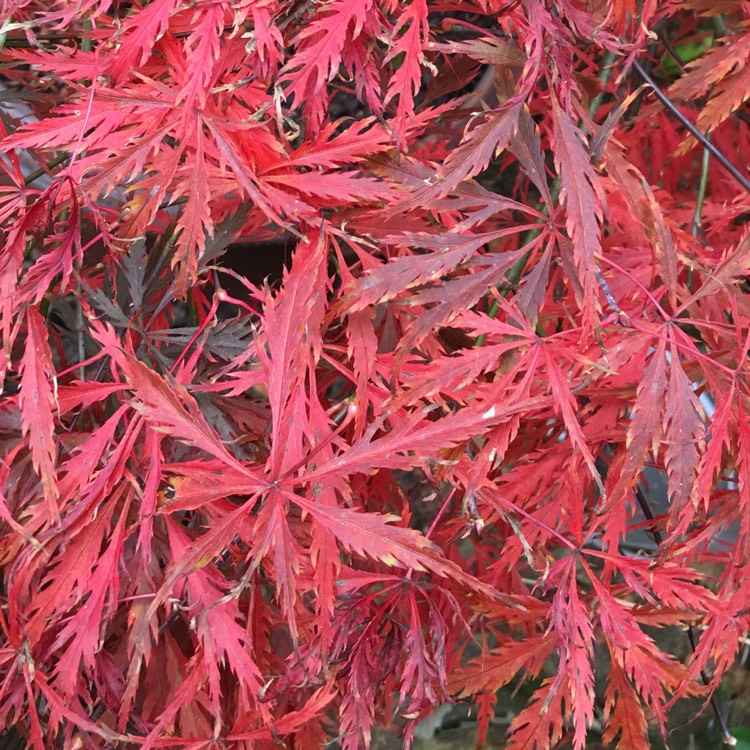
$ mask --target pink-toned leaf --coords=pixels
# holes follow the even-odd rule
[[[54,423],[55,395],[55,373],[44,320],[36,307],[28,307],[26,314],[27,336],[24,355],[21,361],[21,388],[19,403],[22,415],[22,431],[29,441],[33,465],[41,480],[43,493],[48,505],[53,523],[59,521],[57,473],[55,465],[57,450],[54,437],[55,429]]]

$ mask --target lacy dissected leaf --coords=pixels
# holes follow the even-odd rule
[[[22,415],[22,433],[28,436],[33,465],[41,478],[43,491],[52,515],[51,520],[60,519],[56,499],[58,494],[55,461],[57,449],[54,437],[55,381],[54,367],[44,320],[36,308],[28,307],[26,315],[27,336],[24,355],[21,361],[21,387],[19,402]]]
[[[434,421],[425,420],[420,423],[405,421],[380,437],[375,437],[382,427],[377,423],[373,424],[361,439],[326,462],[320,464],[305,477],[309,481],[328,479],[360,472],[367,472],[378,467],[399,468],[414,464],[415,457],[428,457],[440,450],[451,446],[488,429],[504,419],[509,418],[521,407],[518,403],[506,408],[478,409],[465,409]],[[410,451],[414,455],[404,455]]]
[[[599,600],[599,620],[609,648],[613,664],[624,672],[620,687],[625,690],[626,679],[632,684],[633,688],[658,719],[660,728],[664,730],[665,712],[664,708],[668,698],[667,691],[676,692],[679,688],[686,689],[691,684],[686,681],[687,670],[672,657],[660,651],[651,637],[644,632],[629,608],[619,602],[591,575],[591,580]],[[639,724],[641,720],[636,709],[635,720]],[[637,702],[637,698],[632,694],[629,700]]]
[[[518,128],[516,133],[509,145],[509,149],[518,159],[529,178],[539,190],[547,206],[551,207],[553,203],[547,180],[542,152],[540,135],[528,110],[525,106],[520,112],[518,119]]]
[[[666,404],[665,413],[667,446],[665,450],[665,461],[669,479],[670,505],[670,525],[675,526],[683,511],[690,502],[699,460],[699,449],[704,425],[701,416],[702,409],[699,401],[694,392],[693,387],[680,363],[679,352],[673,343],[671,350],[669,383],[666,392]]]
[[[554,641],[550,634],[528,639],[522,642],[511,641],[498,648],[483,655],[453,673],[448,682],[449,691],[458,697],[468,697],[483,692],[496,692],[511,681],[520,672],[533,676],[537,675],[553,651]]]
[[[679,78],[670,88],[670,94],[682,101],[693,101],[708,94],[708,100],[698,115],[698,125],[702,132],[711,132],[728,118],[731,114],[745,102],[750,94],[750,75],[746,68],[750,55],[750,34],[734,34],[722,44],[713,47],[688,65],[688,72]]]
[[[118,46],[118,54],[112,57],[110,72],[115,79],[121,80],[132,73],[133,69],[142,65],[152,53],[155,44],[159,38],[167,31],[171,14],[179,4],[179,0],[156,0],[145,7],[142,12],[130,15],[120,28],[115,42]]]
[[[536,690],[529,704],[514,718],[509,727],[510,739],[508,745],[508,750],[547,750],[555,744],[562,736],[563,726],[562,709],[563,711],[564,686],[560,686],[558,682],[548,679],[543,686]]]
[[[325,301],[326,247],[322,232],[318,238],[300,243],[293,258],[291,271],[284,281],[282,290],[276,298],[268,297],[263,322],[267,350],[260,349],[259,358],[265,372],[272,419],[270,471],[277,478],[289,467],[303,459],[302,437],[305,429],[303,424],[298,424],[296,430],[292,432],[292,414],[301,402],[297,399],[303,392],[307,370],[313,366],[319,354]]]
[[[33,604],[33,616],[29,620],[26,631],[31,642],[35,643],[42,634],[45,623],[67,613],[71,605],[80,603],[86,593],[90,592],[92,572],[101,561],[99,554],[107,537],[117,503],[117,498],[104,506],[92,522],[81,524],[71,542],[58,551],[53,564],[44,572],[43,579],[44,590],[36,593]],[[83,643],[78,645],[74,630],[68,629],[67,638],[73,637],[73,660],[70,665],[74,672],[62,674],[63,680],[67,680],[67,697],[73,696],[75,684],[68,682],[76,677],[79,657],[84,654],[91,658],[98,647],[99,641],[97,610],[101,611],[112,576],[116,581],[117,571],[112,568],[115,557],[111,559],[98,570],[96,589],[100,599],[95,608],[96,600],[92,604],[92,608],[81,614],[80,618],[94,617],[94,622],[88,622],[89,632],[83,634]],[[112,539],[116,548],[122,533],[121,529]],[[16,583],[20,587],[23,581],[22,577]]]
[[[729,248],[723,258],[712,268],[706,270],[704,283],[689,299],[683,303],[683,308],[692,303],[708,295],[714,294],[727,289],[730,285],[735,284],[738,278],[747,274],[747,269],[750,269],[750,234],[746,234],[735,247]]]
[[[618,502],[632,487],[645,462],[649,449],[658,452],[658,443],[661,433],[662,418],[667,381],[666,345],[664,339],[659,339],[656,343],[639,385],[632,419],[627,435],[627,453],[624,465],[621,470],[617,483],[610,493],[609,503]]]
[[[194,17],[201,13],[197,22],[185,42],[185,49],[188,57],[187,66],[187,83],[178,97],[178,102],[192,108],[196,100],[199,107],[205,106],[208,87],[213,77],[215,63],[221,49],[221,34],[224,28],[227,6],[226,2],[218,2],[200,9]]]
[[[442,558],[436,545],[415,530],[392,525],[400,519],[396,516],[373,513],[362,513],[338,506],[318,506],[295,495],[293,500],[313,516],[317,522],[335,536],[344,548],[354,553],[382,561],[386,564],[419,570],[432,570],[441,575],[453,574],[461,577],[460,571],[448,561]]]
[[[157,0],[146,2],[7,0],[0,9],[0,234],[0,633],[0,726],[15,727],[35,750],[47,747],[320,747],[368,748],[384,723],[411,744],[422,718],[453,697],[474,705],[481,742],[512,696],[508,747],[527,750],[606,744],[645,749],[650,722],[665,734],[676,701],[725,689],[748,628],[750,536],[750,439],[747,367],[750,338],[748,198],[741,165],[750,164],[747,13],[742,3],[504,2],[485,0]],[[738,172],[696,152],[684,126],[690,117]],[[703,717],[670,733],[669,744],[711,742]],[[628,71],[649,59],[655,84],[677,103],[672,108]]]
[[[464,41],[454,41],[442,44],[435,42],[429,44],[429,48],[448,52],[466,54],[471,58],[488,65],[522,67],[526,61],[526,56],[512,43],[502,38],[493,36],[484,36]]]
[[[173,430],[173,435],[188,441],[215,457],[232,468],[243,471],[242,465],[230,455],[218,436],[206,422],[197,403],[184,387],[173,381],[168,384],[165,378],[150,369],[123,350],[112,329],[108,327],[99,329],[92,334],[99,340],[103,347],[125,374],[137,398],[132,405],[155,423],[164,425]]]
[[[384,99],[384,107],[393,99],[398,97],[394,133],[397,143],[403,143],[406,125],[409,118],[413,117],[414,109],[414,94],[419,91],[422,77],[422,64],[424,60],[424,49],[429,38],[428,5],[427,0],[412,0],[400,12],[396,23],[392,31],[393,41],[391,48],[385,57],[383,62],[393,62],[396,68],[395,74],[391,77],[390,84]],[[395,4],[391,3],[392,11]]]
[[[123,418],[127,411],[127,407],[123,405],[110,417],[97,430],[61,467],[64,472],[59,484],[61,498],[69,503],[73,502],[80,508],[80,500],[103,490],[112,482],[106,480],[110,472],[121,476],[121,469],[115,469],[118,459],[119,445],[128,445],[129,440],[116,441],[116,434]],[[92,483],[91,478],[106,453],[112,451],[108,456],[103,468]],[[113,445],[117,447],[112,452]]]
[[[576,401],[562,373],[549,348],[543,349],[547,365],[546,370],[556,407],[560,410],[571,441],[581,452],[587,465],[593,476],[606,502],[606,494],[597,469],[595,465],[594,457],[586,443],[584,436],[577,419],[574,408]]]
[[[575,567],[571,565],[567,576],[568,580],[563,581],[554,598],[550,614],[554,637],[560,659],[557,677],[553,685],[564,684],[568,692],[569,711],[572,716],[574,727],[573,746],[579,750],[586,746],[587,730],[594,718],[594,686],[593,655],[594,633],[589,614],[580,596],[575,576]]]
[[[699,114],[698,125],[703,131],[710,132],[720,125],[748,100],[750,96],[750,73],[743,67],[739,72],[723,80]]]
[[[324,87],[336,74],[341,64],[344,47],[355,42],[366,30],[372,32],[374,0],[335,0],[320,11],[313,20],[296,35],[294,41],[297,52],[286,64],[279,80],[280,84],[286,82],[291,84],[284,94],[289,98],[294,97],[294,107],[300,107],[324,96]]]
[[[378,340],[374,330],[371,311],[366,309],[351,311],[347,316],[347,330],[348,350],[354,366],[359,407],[356,414],[357,425],[360,435],[363,430],[366,417],[366,410],[361,405],[367,403],[367,391],[370,380],[375,370]]]
[[[58,663],[55,686],[63,698],[68,699],[78,690],[79,667],[82,660],[89,675],[94,675],[96,668],[96,654],[105,631],[106,622],[115,615],[120,586],[118,563],[123,551],[125,523],[129,503],[127,501],[112,533],[106,541],[106,550],[98,560],[94,571],[87,571],[86,587],[81,592],[87,602],[68,621],[57,636],[56,645],[60,645],[69,642]]]
[[[408,247],[422,246],[434,251],[419,255],[410,255],[393,258],[384,265],[372,270],[356,281],[348,294],[347,307],[353,311],[361,310],[370,305],[386,301],[413,287],[435,281],[472,257],[475,251],[492,241],[514,233],[518,230],[514,227],[511,231],[504,230],[486,235],[472,236],[467,237],[459,234],[438,236],[430,235],[402,235],[390,238],[400,245]]]
[[[201,251],[213,232],[213,222],[210,207],[210,190],[204,155],[202,127],[200,123],[196,123],[194,140],[195,146],[195,160],[190,162],[184,170],[178,170],[177,176],[182,178],[173,194],[174,200],[184,196],[187,200],[177,224],[179,235],[177,241],[178,251],[172,261],[173,265],[180,263],[182,267],[176,294],[181,297],[186,290],[189,279],[194,278],[198,270],[198,264]]]
[[[410,624],[404,640],[404,648],[406,652],[406,662],[401,675],[399,698],[401,705],[405,705],[405,718],[414,718],[420,715],[423,710],[438,703],[438,694],[434,687],[437,682],[444,693],[444,670],[440,668],[445,662],[445,638],[447,625],[435,608],[430,608],[429,631],[433,654],[425,641],[424,635],[425,629],[420,616],[419,608],[414,592],[409,592],[409,606]]]
[[[598,197],[598,178],[593,169],[577,128],[568,113],[563,110],[554,96],[552,100],[554,119],[554,155],[561,177],[560,198],[565,202],[567,231],[573,241],[576,265],[581,283],[587,293],[591,294],[594,287],[595,255],[600,247],[600,232],[599,223],[603,217]]]
[[[241,616],[234,597],[224,601],[220,577],[210,573],[205,567],[188,574],[186,580],[190,606],[200,610],[195,620],[195,631],[203,650],[202,656],[208,672],[209,689],[213,710],[220,716],[221,682],[221,667],[226,663],[238,678],[242,687],[241,701],[247,708],[258,698],[262,685],[262,676],[251,656],[252,639],[241,623]],[[168,526],[171,547],[176,557],[180,557],[186,551],[187,537],[174,522],[169,522]]]
[[[605,706],[606,726],[603,737],[605,742],[615,745],[618,749],[627,750],[647,750],[651,747],[647,733],[647,723],[643,708],[638,699],[623,670],[617,662],[613,661],[609,672]]]
[[[362,746],[369,747],[374,723],[375,701],[375,687],[371,678],[369,666],[373,660],[372,647],[369,639],[363,639],[350,659],[350,667],[347,691],[341,704],[340,715],[340,724],[344,735],[343,750],[357,750]]]
[[[273,563],[277,597],[287,618],[292,639],[297,643],[298,633],[294,609],[296,595],[295,590],[296,582],[299,572],[299,558],[298,545],[291,532],[286,517],[286,505],[282,494],[273,490],[266,499],[263,507],[260,511],[253,532],[254,545],[253,556],[258,560],[273,550]]]
[[[340,124],[332,123],[322,129],[315,139],[307,140],[291,153],[287,166],[319,168],[327,169],[357,162],[379,153],[389,151],[391,147],[391,137],[383,125],[373,118],[364,118],[359,121],[345,123],[346,127],[341,133]]]
[[[447,195],[459,186],[461,182],[478,174],[485,169],[495,154],[503,151],[509,144],[515,135],[522,106],[517,104],[507,109],[503,109],[483,116],[484,121],[474,127],[456,149],[452,150],[445,162],[438,170],[430,186],[416,193],[420,200],[424,202]],[[417,201],[416,196],[411,202]]]
[[[291,190],[298,191],[304,195],[327,201],[335,201],[341,204],[356,203],[362,200],[371,201],[380,201],[391,197],[391,188],[372,178],[353,176],[347,173],[340,172],[328,174],[318,172],[306,173],[293,173],[282,175],[265,175],[266,184],[276,184],[285,186]]]

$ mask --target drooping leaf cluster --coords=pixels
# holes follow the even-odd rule
[[[750,429],[747,192],[684,128],[689,119],[742,171],[750,163],[748,3],[539,0],[149,0],[5,0],[0,9],[2,80],[0,303],[0,727],[17,726],[33,748],[276,747],[314,748],[338,737],[344,750],[368,746],[374,726],[396,722],[409,745],[418,721],[442,702],[473,701],[486,732],[498,689],[530,679],[534,695],[509,726],[509,748],[550,748],[564,738],[580,750],[595,722],[607,743],[630,750],[648,748],[648,723],[664,734],[676,698],[707,695],[719,685],[748,631],[750,591]],[[225,264],[224,252],[240,241],[250,267],[278,241],[294,250],[278,282],[255,286]],[[655,632],[688,627],[695,648],[687,655],[666,653]],[[633,63],[644,64],[682,118],[640,84]],[[701,52],[687,63],[669,52],[701,43]],[[662,477],[668,489],[661,503],[651,490]]]

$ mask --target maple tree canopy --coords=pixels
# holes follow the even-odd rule
[[[596,0],[141,0],[6,0],[1,4],[0,209],[0,723],[34,748],[319,748],[337,739],[344,750],[369,747],[375,726],[392,728],[409,748],[419,722],[442,703],[470,703],[482,744],[495,717],[513,750],[583,749],[595,740],[625,750],[644,750],[667,736],[672,706],[692,696],[697,712],[722,683],[747,637],[750,594],[750,351],[749,12],[747,2]],[[226,262],[230,245],[254,266],[272,242],[284,250],[277,280],[254,284]],[[517,702],[507,720],[493,709],[505,687]],[[723,742],[734,742],[723,707],[712,704]],[[663,635],[684,630],[684,647],[672,648]]]

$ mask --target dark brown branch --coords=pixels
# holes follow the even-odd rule
[[[672,58],[683,73],[686,66],[685,62],[679,54],[673,47],[670,42],[665,33],[659,33],[659,39],[664,46],[667,52]]]
[[[713,144],[706,137],[675,105],[658,86],[638,61],[634,61],[633,66],[643,80],[653,89],[654,93],[662,103],[704,147],[732,176],[746,191],[750,194],[750,180]]]

